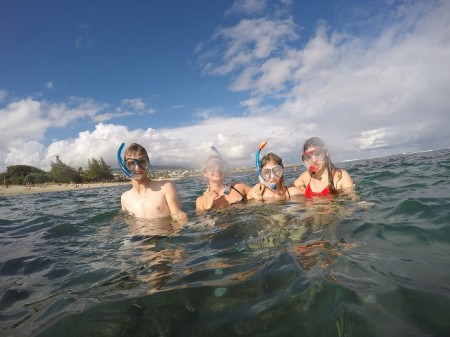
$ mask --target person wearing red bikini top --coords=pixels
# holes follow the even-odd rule
[[[306,198],[320,197],[324,197],[338,193],[342,191],[351,191],[354,187],[353,181],[347,171],[337,168],[332,162],[327,149],[323,140],[317,137],[312,137],[306,141],[303,147],[302,159],[307,169],[295,180],[293,185],[304,190]]]

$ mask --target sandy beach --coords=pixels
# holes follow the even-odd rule
[[[126,185],[130,185],[130,182],[112,182],[110,183],[95,183],[73,184],[49,184],[32,186],[16,185],[10,185],[7,187],[3,185],[0,186],[0,196],[11,196],[27,194],[32,194],[54,192],[73,190],[79,190],[95,188],[111,187],[115,186]]]

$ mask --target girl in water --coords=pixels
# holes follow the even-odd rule
[[[208,186],[204,194],[196,199],[196,210],[201,211],[227,206],[236,203],[246,201],[247,195],[250,190],[249,186],[241,182],[231,183],[228,171],[228,165],[220,155],[212,155],[207,160],[204,167],[203,175],[208,182]],[[230,182],[225,182],[227,176],[229,181]]]
[[[312,137],[306,141],[303,147],[302,159],[308,170],[304,172],[294,181],[294,186],[304,189],[306,198],[312,198],[318,196],[327,196],[338,193],[342,191],[351,191],[354,187],[353,181],[347,171],[337,168],[332,162],[327,149],[323,140],[317,137]]]
[[[260,182],[255,185],[248,195],[246,199],[255,199],[263,201],[266,200],[286,200],[295,195],[304,194],[301,189],[294,186],[289,187],[285,186],[283,173],[284,169],[282,159],[274,153],[268,153],[259,161],[259,155],[262,149],[268,142],[263,142],[260,146],[260,148],[256,155],[256,164],[258,171],[258,177]]]

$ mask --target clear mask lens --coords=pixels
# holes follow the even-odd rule
[[[324,160],[325,156],[325,151],[324,151],[320,149],[316,149],[316,150],[309,151],[302,154],[302,159],[305,163],[310,164],[314,163],[317,160]]]
[[[128,170],[133,171],[136,165],[138,165],[141,169],[146,170],[148,169],[149,165],[149,159],[146,157],[139,157],[141,158],[133,159],[126,159],[125,161],[125,165]]]
[[[280,178],[283,176],[283,168],[280,166],[278,165],[271,168],[265,168],[261,169],[261,176],[265,182],[269,181],[272,175],[272,173],[275,177]]]
[[[219,172],[226,172],[228,169],[228,165],[225,163],[220,161],[214,160],[216,161],[211,161],[207,163],[205,167],[206,171],[210,173]]]

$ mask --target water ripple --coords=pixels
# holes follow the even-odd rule
[[[189,223],[179,232],[169,229],[162,235],[148,235],[133,232],[132,220],[120,212],[120,195],[128,186],[0,198],[0,328],[4,336],[291,336],[300,333],[305,336],[366,336],[407,335],[442,336],[450,334],[450,297],[448,259],[450,252],[450,151],[403,155],[346,163],[359,192],[359,200],[337,198],[332,202],[305,203],[303,199],[277,203],[247,203],[197,216],[194,200],[205,189],[205,183],[197,177],[175,181],[183,208],[189,215]],[[300,168],[286,168],[286,179],[291,182],[300,172]],[[253,173],[240,173],[239,177],[250,184],[255,181]]]

